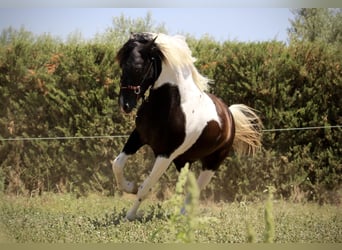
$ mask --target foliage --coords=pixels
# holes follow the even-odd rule
[[[109,242],[122,243],[155,243],[176,242],[176,235],[171,230],[168,214],[172,213],[174,207],[168,202],[163,203],[147,201],[143,208],[145,214],[141,220],[130,222],[123,220],[127,209],[133,202],[129,197],[117,198],[103,196],[93,194],[87,197],[78,198],[71,194],[60,194],[44,193],[40,196],[29,198],[21,196],[2,196],[0,202],[0,234],[5,235],[2,239],[8,242],[27,243],[93,243],[98,242],[105,243]],[[341,231],[342,221],[340,207],[330,205],[320,206],[316,204],[297,204],[282,201],[273,203],[274,228],[274,243],[341,243]],[[198,213],[197,218],[202,221],[191,229],[194,237],[193,242],[200,243],[243,243],[247,241],[246,223],[255,229],[254,238],[256,242],[264,242],[265,221],[263,216],[264,203],[211,203],[197,207]],[[184,228],[183,219],[172,226],[180,229]]]
[[[175,209],[170,215],[169,222],[165,228],[161,228],[161,230],[169,230],[173,236],[174,234],[176,239],[173,239],[173,242],[191,243],[194,242],[195,236],[194,232],[198,226],[200,220],[197,216],[198,211],[199,191],[196,180],[193,173],[189,171],[189,164],[185,164],[187,165],[182,169],[177,182],[176,185],[175,193],[172,197],[167,203],[167,204]],[[184,200],[187,202],[184,205]],[[185,197],[184,193],[186,193],[186,199]]]
[[[291,28],[288,29],[290,39],[296,39],[308,41],[313,42],[318,41],[333,44],[339,44],[341,47],[342,37],[342,9],[315,8],[303,8],[301,9],[293,9],[292,12],[294,15],[294,20],[291,20]]]
[[[265,225],[264,242],[267,243],[273,243],[274,241],[274,235],[275,227],[273,213],[273,195],[274,189],[273,191],[271,186],[268,191],[269,193],[268,198],[265,205],[265,216],[264,214],[265,220]]]
[[[120,71],[115,59],[116,52],[131,31],[151,30],[165,32],[165,26],[155,24],[148,13],[145,19],[132,20],[123,16],[113,19],[113,26],[90,41],[83,41],[77,33],[65,42],[47,35],[36,36],[24,29],[16,30],[10,28],[3,30],[0,36],[0,138],[21,138],[128,135],[134,126],[134,116],[124,116],[117,105]],[[342,76],[340,43],[326,43],[318,38],[312,41],[299,34],[299,28],[295,28],[300,39],[292,39],[288,45],[275,41],[255,43],[226,42],[220,43],[209,37],[198,39],[188,36],[187,40],[197,60],[196,65],[201,72],[213,80],[211,92],[222,98],[227,104],[243,103],[257,109],[267,129],[342,125]],[[202,198],[233,201],[261,200],[266,186],[275,186],[274,197],[297,201],[313,200],[322,203],[340,203],[342,163],[341,128],[326,128],[294,131],[264,131],[263,150],[254,158],[238,158],[233,155],[227,159],[213,180],[202,194]],[[62,192],[72,192],[82,195],[94,191],[117,196],[111,169],[111,161],[122,149],[126,137],[112,138],[97,138],[52,140],[32,140],[0,141],[0,189],[7,193],[38,195],[45,191]],[[136,156],[130,159],[126,171],[127,177],[139,182],[146,177],[153,158],[151,151],[145,146]],[[167,198],[167,191],[172,190],[178,178],[172,166],[160,181],[157,196]],[[195,164],[192,169],[198,172]]]
[[[10,29],[4,32],[6,37],[13,37],[10,41],[2,43],[0,84],[2,104],[0,123],[1,133],[3,138],[16,137],[56,137],[106,135],[121,134],[128,130],[129,122],[118,127],[118,121],[124,120],[116,104],[117,86],[112,83],[118,76],[118,71],[113,71],[115,52],[110,46],[102,44],[66,44],[58,43],[48,36],[35,38],[25,31],[21,31],[17,34]],[[117,147],[122,148],[122,141],[113,142],[107,138],[95,141],[82,140],[36,141],[18,141],[11,143],[2,143],[0,153],[2,160],[1,166],[6,174],[13,177],[6,181],[10,183],[12,178],[20,179],[24,189],[32,191],[53,190],[58,189],[65,191],[90,190],[87,182],[110,175],[107,162],[98,160],[104,158],[111,159],[114,153],[113,149]],[[11,192],[19,188],[8,183]],[[101,186],[96,188],[110,188]]]
[[[146,32],[146,31],[158,33],[167,33],[167,29],[166,29],[164,24],[156,24],[152,18],[151,12],[147,12],[145,18],[139,18],[133,19],[121,14],[122,16],[114,17],[112,22],[112,26],[107,29],[104,34],[100,34],[94,39],[98,44],[98,42],[111,43],[118,50],[122,44],[126,42],[131,33],[140,32]]]

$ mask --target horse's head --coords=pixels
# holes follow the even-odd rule
[[[161,73],[162,54],[154,40],[158,37],[150,33],[136,33],[131,35],[130,39],[128,40],[118,52],[117,57],[122,73],[120,83],[119,105],[126,113],[130,113],[137,104],[138,100],[143,97],[148,88],[153,85]]]

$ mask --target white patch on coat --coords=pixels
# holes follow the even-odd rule
[[[171,158],[173,159],[186,151],[195,143],[202,133],[208,122],[214,120],[221,126],[221,122],[217,112],[216,107],[212,99],[195,84],[191,73],[191,69],[186,67],[178,68],[176,72],[167,65],[163,63],[162,67],[162,71],[154,86],[155,89],[160,87],[164,84],[167,83],[178,87],[181,99],[181,107],[185,115],[185,138],[183,143],[171,154]]]
[[[135,183],[133,182],[127,181],[124,176],[123,170],[129,156],[126,153],[122,152],[115,158],[115,159],[112,163],[112,170],[113,170],[117,185],[120,191],[121,190],[122,190],[128,193],[136,193],[137,191],[137,187]]]

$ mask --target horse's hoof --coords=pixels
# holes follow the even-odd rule
[[[134,214],[130,214],[128,213],[125,218],[127,221],[134,221],[136,219],[136,215]]]

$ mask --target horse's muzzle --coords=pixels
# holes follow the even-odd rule
[[[119,103],[121,110],[128,114],[129,113],[135,108],[136,104],[136,98],[124,98],[121,94],[119,98]]]

